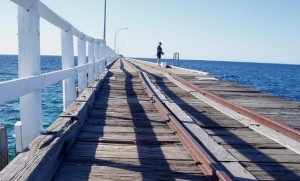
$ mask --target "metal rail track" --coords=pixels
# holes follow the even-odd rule
[[[233,180],[230,175],[226,172],[222,166],[218,164],[202,146],[198,143],[184,126],[180,122],[166,107],[161,101],[153,92],[144,77],[140,70],[134,65],[127,61],[132,68],[136,70],[139,77],[142,83],[142,86],[150,99],[159,112],[170,127],[174,132],[174,134],[178,137],[190,154],[195,161],[195,164],[200,167],[207,176],[212,180]]]
[[[278,132],[299,142],[300,142],[300,132],[297,130],[289,126],[271,119],[265,117],[255,112],[253,112],[245,108],[235,104],[217,96],[210,92],[204,90],[198,87],[192,83],[184,79],[170,71],[162,69],[157,67],[151,66],[151,67],[164,73],[168,74],[175,79],[196,92],[197,92],[210,99],[217,102],[222,105],[240,114],[250,118],[256,121],[261,124],[266,126]]]

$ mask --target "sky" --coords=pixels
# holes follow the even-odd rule
[[[300,64],[300,0],[107,0],[107,24],[106,37],[107,43],[113,50],[116,31],[122,28],[129,28],[117,32],[117,50],[122,54],[128,57],[155,58],[158,42],[162,42],[162,47],[165,54],[164,58],[172,58],[175,51],[179,52],[181,59],[234,61],[249,62]],[[40,0],[47,6],[70,23],[79,30],[90,36],[103,39],[104,0]],[[17,5],[8,0],[0,0],[0,54],[18,54],[17,29]],[[61,55],[60,30],[42,19],[40,28],[41,50],[42,55]]]

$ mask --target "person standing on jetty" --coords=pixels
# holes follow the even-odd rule
[[[161,61],[161,55],[165,55],[164,54],[161,47],[162,43],[160,41],[159,44],[157,48],[157,61],[158,67],[160,67]]]

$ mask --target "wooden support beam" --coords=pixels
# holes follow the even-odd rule
[[[7,140],[6,129],[5,127],[0,125],[0,172],[8,163],[8,144]]]

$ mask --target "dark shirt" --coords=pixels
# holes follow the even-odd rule
[[[158,45],[157,50],[157,56],[161,56],[162,53],[163,55],[162,49],[160,45]]]

